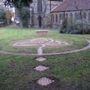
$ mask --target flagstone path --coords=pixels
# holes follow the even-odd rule
[[[42,72],[49,69],[50,68],[42,65],[40,65],[34,68],[36,71]]]
[[[45,44],[41,42],[42,43],[38,49],[37,50],[37,54],[33,54],[19,53],[14,53],[2,51],[0,51],[1,54],[5,54],[18,55],[29,55],[38,56],[35,60],[39,62],[43,62],[47,59],[42,56],[47,55],[56,55],[65,54],[78,52],[86,50],[90,48],[90,40],[87,40],[88,44],[87,46],[81,49],[80,49],[69,51],[57,53],[43,53],[43,48],[47,45],[47,41]],[[45,77],[42,77],[36,81],[36,83],[42,86],[46,86],[54,82],[55,82],[55,81],[49,78]],[[41,73],[49,69],[49,67],[41,65],[39,65],[34,68],[33,69]],[[48,45],[51,45],[53,43],[50,43],[55,41],[51,40]],[[58,43],[59,43],[59,42],[58,41]],[[39,42],[39,44],[40,44],[40,43]]]
[[[52,83],[56,81],[50,79],[50,78],[45,77],[41,77],[39,80],[38,79],[36,83],[42,86],[47,86]],[[48,69],[50,68],[42,65],[40,65],[34,68],[34,69],[39,72],[43,72],[47,70]],[[89,45],[88,46],[83,48],[84,49],[78,50],[70,51],[70,53],[75,52],[82,51],[83,50],[87,50],[85,49],[90,48],[90,41],[88,41]],[[37,54],[42,56],[43,54],[43,50],[42,45],[40,48],[39,46],[39,50],[38,48]],[[42,59],[44,61],[43,59],[47,60],[45,59],[47,58],[39,57],[40,58],[35,59],[39,61],[39,59]],[[44,46],[45,48],[45,45]],[[67,53],[68,53],[68,52],[67,51]]]
[[[47,59],[43,57],[39,57],[35,59],[37,60],[36,61],[42,62],[46,60]]]
[[[40,78],[37,82],[38,84],[42,86],[46,86],[54,82],[54,80],[52,80],[46,77],[44,77]]]

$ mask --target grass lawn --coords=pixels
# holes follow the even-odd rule
[[[90,49],[87,50],[82,52],[70,54],[64,55],[50,56],[46,56],[47,60],[41,63],[36,61],[35,60],[36,57],[32,56],[25,56],[7,55],[0,55],[0,90],[90,90]],[[27,38],[32,38],[39,37],[35,34],[35,30],[31,30],[29,29],[25,30],[24,28],[23,30],[8,28],[1,28],[0,31],[0,50],[16,52],[20,52],[10,46],[10,43],[15,40],[15,41],[18,40]],[[50,31],[47,37],[51,37],[56,39],[65,40],[69,42],[73,42],[74,43],[71,47],[70,49],[82,48],[83,47],[86,45],[87,45],[86,39],[89,39],[90,41],[90,35],[76,35],[60,34],[56,31]],[[55,80],[54,86],[52,83],[50,87],[42,87],[35,84],[34,82],[41,77],[44,77],[42,76],[50,77],[50,78]],[[40,73],[32,69],[35,67],[40,64],[43,65],[47,66],[50,68],[47,71]],[[50,52],[56,49],[46,49],[45,53],[46,52]],[[36,53],[35,48],[30,48],[32,54],[32,52]],[[22,53],[22,51],[26,50],[26,52],[29,52],[28,49],[24,48],[26,49],[20,49]],[[57,48],[55,52],[59,52]],[[65,48],[65,50],[68,50],[68,48]],[[64,51],[64,47],[62,50],[63,51]],[[61,50],[60,48],[58,49]]]
[[[65,55],[55,56],[48,56],[46,61],[42,63],[38,63],[40,62],[35,61],[35,57],[23,56],[13,56],[5,55],[7,56],[1,55],[0,56],[0,90],[29,90],[28,87],[32,88],[33,86],[30,87],[30,82],[34,83],[33,82],[33,81],[39,79],[39,78],[44,76],[49,77],[53,79],[55,79],[55,88],[57,89],[50,89],[53,90],[61,90],[59,89],[63,87],[63,83],[64,84],[64,88],[68,87],[67,86],[71,88],[69,90],[75,90],[71,87],[77,88],[77,90],[89,90],[90,88],[90,50],[89,50],[79,53]],[[40,64],[45,65],[50,67],[49,70],[46,71],[42,73],[36,72],[38,71],[33,70],[33,68]],[[36,88],[35,90],[40,90]],[[44,89],[46,90],[48,90],[49,89]],[[44,90],[43,89],[39,89],[42,90]],[[34,89],[29,89],[32,90]],[[64,89],[67,90],[69,89]],[[57,86],[58,84],[58,88]]]
[[[23,29],[15,28],[11,28],[7,27],[9,28],[0,28],[0,50],[4,51],[17,52],[33,53],[36,53],[37,49],[38,48],[33,47],[23,48],[13,48],[12,44],[17,41],[25,39],[40,38],[36,33],[37,32],[33,29]],[[73,44],[69,46],[65,46],[61,48],[62,47],[52,48],[44,48],[44,52],[60,52],[69,50],[73,50],[79,48],[81,48],[87,45],[87,43],[86,39],[90,39],[90,35],[73,35],[63,34],[59,34],[58,31],[49,31],[48,36],[47,34],[47,38],[52,38],[54,39],[68,41],[66,42],[71,43]]]

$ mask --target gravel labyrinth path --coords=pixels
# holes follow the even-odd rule
[[[86,50],[90,48],[90,40],[88,40],[87,39],[88,45],[80,49],[79,49],[68,51],[57,53],[44,53],[42,54],[41,52],[42,56],[44,56],[48,55],[46,56],[51,55],[61,55],[65,54],[74,53]],[[31,53],[33,54],[25,53],[16,53],[3,51],[0,51],[0,54],[9,55],[16,55],[29,56],[39,56],[39,54],[35,54]],[[40,49],[40,48],[39,47],[39,49]],[[42,49],[41,50],[42,52]]]

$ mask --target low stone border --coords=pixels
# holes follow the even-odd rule
[[[43,53],[42,56],[47,56],[56,55],[60,55],[67,54],[74,53],[86,50],[90,48],[90,40],[87,40],[88,44],[88,45],[81,49],[71,50],[73,51],[68,51],[57,53]],[[40,56],[38,54],[34,54],[24,53],[14,53],[12,52],[0,51],[0,54],[9,55],[15,55],[28,56]]]

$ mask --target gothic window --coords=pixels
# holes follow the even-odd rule
[[[73,14],[71,12],[70,15],[71,19],[73,16]]]
[[[63,20],[65,15],[63,14],[65,13],[61,13],[60,15],[59,13],[59,19],[62,20]]]
[[[88,19],[90,22],[90,11],[88,14]]]
[[[87,15],[86,12],[84,12],[83,11],[82,16],[85,20]]]
[[[75,15],[75,17],[77,20],[81,20],[81,13],[80,12],[76,12]]]
[[[68,18],[68,13],[67,14],[66,12],[65,17]]]
[[[59,19],[61,20],[61,16],[62,17],[60,13],[59,15]]]
[[[56,13],[56,22],[58,22],[58,15]]]
[[[51,17],[51,21],[54,22],[54,15],[52,13]]]

